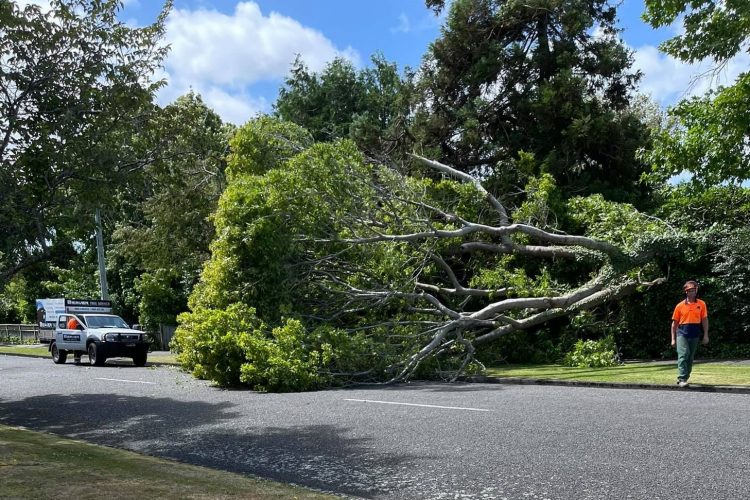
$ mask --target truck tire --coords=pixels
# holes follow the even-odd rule
[[[67,351],[58,349],[56,342],[53,342],[50,349],[52,355],[52,359],[55,364],[65,364],[67,357]]]
[[[138,367],[142,367],[146,365],[147,357],[147,352],[142,352],[144,353],[140,353],[136,354],[133,358],[133,361],[134,365]]]
[[[97,366],[103,366],[106,360],[105,356],[101,355],[99,351],[98,347],[95,342],[91,342],[88,346],[87,351],[89,359],[89,364]]]

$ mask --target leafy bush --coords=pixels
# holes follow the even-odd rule
[[[309,390],[337,383],[331,374],[360,371],[382,365],[387,359],[381,348],[365,335],[354,335],[329,327],[323,327],[310,331],[297,319],[285,319],[279,327],[271,328],[258,318],[254,309],[237,302],[222,310],[203,308],[179,316],[180,324],[171,343],[182,366],[197,377],[210,380],[221,386],[235,386],[244,385],[259,391],[281,392]]]
[[[255,314],[255,310],[242,304],[234,304],[223,310],[203,308],[190,313],[183,313],[178,318],[179,326],[171,342],[171,348],[178,353],[178,359],[184,368],[192,372],[195,377],[211,380],[222,386],[235,386],[240,384],[241,367],[245,360],[245,355],[240,345],[240,337],[263,327]]]
[[[615,366],[618,364],[615,351],[614,343],[611,338],[605,338],[599,341],[591,340],[578,340],[572,350],[565,355],[563,362],[565,366],[586,368]]]

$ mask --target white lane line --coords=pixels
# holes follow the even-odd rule
[[[493,410],[475,408],[461,407],[441,406],[437,405],[419,404],[396,402],[383,401],[360,399],[344,399],[345,401],[362,402],[368,403],[387,404],[396,405],[411,406],[432,408],[447,409],[462,410],[475,411],[486,412],[490,412]]]
[[[154,382],[143,381],[127,380],[123,379],[103,378],[95,378],[95,380],[115,381],[122,382],[136,383],[147,384],[157,384]]]

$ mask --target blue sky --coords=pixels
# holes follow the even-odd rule
[[[406,65],[417,68],[430,42],[438,36],[442,20],[426,8],[423,0],[177,0],[167,23],[167,40],[173,47],[165,63],[165,77],[169,83],[158,95],[160,104],[166,104],[191,89],[201,94],[206,102],[227,121],[241,124],[259,112],[268,112],[296,54],[300,54],[310,69],[319,70],[335,57],[345,57],[360,67],[367,65],[372,54],[382,52],[388,60],[397,62],[401,69]],[[645,73],[639,89],[665,108],[686,95],[703,94],[711,84],[732,82],[738,73],[750,66],[750,55],[745,53],[729,63],[718,79],[695,80],[695,75],[705,72],[710,66],[689,66],[660,53],[657,47],[660,42],[679,32],[680,25],[654,30],[639,19],[644,9],[643,0],[622,0],[618,11],[623,41],[634,51],[635,67]],[[125,7],[120,17],[129,24],[144,25],[155,20],[161,0],[124,0]],[[31,2],[44,4],[49,0],[15,0],[22,4]]]

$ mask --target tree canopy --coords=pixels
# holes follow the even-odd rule
[[[319,75],[310,71],[300,58],[296,59],[274,106],[276,116],[299,125],[309,131],[317,141],[328,141],[343,138],[351,138],[368,154],[383,159],[400,154],[409,142],[408,130],[410,98],[413,90],[410,70],[402,78],[395,64],[390,63],[381,55],[374,55],[371,61],[373,66],[357,71],[351,62],[338,58],[329,63]]]
[[[669,357],[665,324],[686,279],[697,279],[712,311],[712,345],[701,351],[710,356],[750,356],[748,262],[750,189],[741,185],[748,173],[748,73],[742,73],[734,84],[677,104],[667,116],[638,91],[639,76],[617,30],[615,6],[604,0],[426,0],[429,7],[446,13],[445,24],[417,70],[401,69],[378,54],[362,70],[339,58],[315,74],[297,58],[270,115],[257,116],[239,128],[227,124],[193,91],[162,107],[154,102],[155,74],[167,49],[161,42],[170,1],[152,25],[135,29],[119,21],[121,1],[52,0],[49,10],[0,1],[0,321],[30,321],[35,297],[96,294],[96,254],[91,233],[93,208],[103,208],[110,288],[117,312],[153,331],[179,317],[174,343],[184,367],[223,386],[242,384],[260,390],[302,390],[354,382],[381,383],[417,377],[451,378],[481,371],[484,363],[515,362],[615,363],[623,357]],[[748,2],[648,0],[646,18],[657,27],[685,18],[685,29],[662,49],[686,61],[712,59],[717,69],[748,49]],[[687,171],[693,181],[674,185],[669,176]]]
[[[419,162],[445,176],[444,180],[402,174],[392,168],[367,162],[351,141],[304,144],[302,131],[279,123],[271,127],[263,117],[237,132],[247,150],[253,151],[245,141],[266,142],[268,134],[286,146],[275,151],[271,170],[234,170],[216,213],[217,238],[212,244],[212,255],[191,298],[191,313],[182,317],[177,342],[187,366],[196,373],[229,385],[241,382],[264,388],[277,363],[299,361],[305,365],[302,388],[332,383],[335,379],[380,381],[397,380],[437,370],[461,371],[475,361],[475,346],[561,317],[573,315],[662,281],[659,268],[649,265],[657,241],[669,235],[669,228],[639,214],[632,206],[608,202],[600,196],[571,199],[566,208],[584,235],[556,233],[553,222],[533,218],[547,203],[535,196],[513,213],[471,176],[440,163],[417,157]],[[263,357],[279,347],[274,328],[293,331],[304,346],[296,356],[288,351],[284,362]],[[238,320],[239,308],[256,320],[252,332],[207,330],[207,322]],[[213,350],[204,350],[220,338],[227,360],[220,361]],[[560,270],[573,267],[579,271],[566,275]],[[266,345],[259,353],[246,346]],[[241,163],[240,155],[234,153],[233,162]]]
[[[628,109],[631,95],[641,75],[630,69],[633,57],[617,36],[614,7],[605,0],[539,0],[535,1],[459,0],[451,3],[440,37],[433,42],[421,68],[418,86],[420,92],[414,133],[425,154],[450,164],[463,171],[496,176],[504,191],[510,186],[523,186],[525,176],[549,172],[564,191],[574,193],[604,192],[621,200],[631,199],[643,167],[635,157],[637,149],[645,145],[648,138],[638,120]],[[436,1],[427,4],[440,11],[444,2]]]
[[[130,140],[145,116],[151,111],[154,92],[163,83],[152,79],[167,50],[161,43],[169,2],[153,24],[142,28],[133,28],[118,20],[119,1],[52,0],[48,13],[35,5],[20,7],[14,2],[0,2],[0,155],[0,281],[5,282],[21,270],[50,256],[52,248],[65,232],[93,228],[93,224],[82,224],[80,220],[90,218],[93,209],[111,197],[111,183],[121,179],[149,159],[133,157]]]
[[[733,85],[721,86],[705,95],[684,100],[671,110],[672,120],[659,136],[655,146],[648,156],[652,163],[654,172],[663,179],[673,175],[688,173],[696,183],[708,186],[723,182],[739,183],[750,179],[750,118],[747,113],[750,102],[750,71],[740,73]],[[715,66],[704,78],[718,78],[723,68],[731,58],[743,53],[750,53],[750,4],[742,0],[713,1],[705,0],[695,2],[681,1],[647,0],[644,18],[657,28],[683,19],[684,32],[664,42],[660,49],[685,62],[708,60]]]

